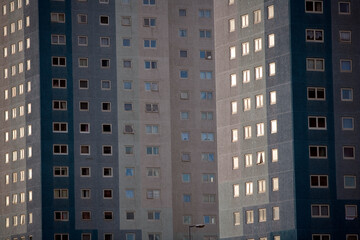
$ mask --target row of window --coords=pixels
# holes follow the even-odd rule
[[[262,179],[257,181],[257,189],[259,194],[267,192],[266,191],[266,180],[264,179]],[[245,186],[245,194],[246,196],[253,195],[254,191],[254,182],[246,182],[244,188]],[[279,178],[277,177],[275,177],[271,179],[272,185],[272,191],[279,191]],[[233,187],[233,197],[236,198],[240,197],[240,185],[238,184],[234,184]]]
[[[24,49],[24,41],[22,40],[20,41],[16,42],[18,43],[11,44],[9,48],[8,47],[4,47],[3,50],[3,57],[5,58],[9,56],[9,54],[13,55],[17,53],[15,52],[22,52]],[[25,42],[27,50],[29,47],[30,49],[30,38],[27,38]],[[10,54],[9,52],[10,50]]]
[[[17,29],[18,31],[23,30],[23,19],[20,19],[15,22],[11,23],[8,27],[7,25],[3,26],[3,36],[5,37],[9,35],[9,31],[10,29],[10,34],[12,34],[16,32]],[[25,27],[29,27],[30,25],[30,18],[28,15],[25,19]]]
[[[8,6],[6,4],[2,6],[2,15],[6,16],[8,12],[8,8],[10,13],[15,11],[15,2],[17,5],[16,4],[17,8],[17,9],[21,9],[23,5],[23,0],[18,0],[16,1],[11,1],[9,4],[9,9]],[[25,0],[25,4],[28,5],[30,4],[29,0]]]
[[[323,1],[321,0],[305,0],[305,12],[308,13],[315,13],[319,14],[323,13]],[[350,2],[340,1],[338,3],[338,13],[341,15],[347,15],[351,14],[351,4]]]
[[[321,58],[306,58],[306,70],[309,71],[325,71],[325,59]],[[340,72],[352,72],[352,60],[350,59],[340,59]]]
[[[12,226],[17,227],[15,226],[21,225],[25,225],[26,223],[26,216],[27,215],[23,214],[19,216],[13,216],[12,219]],[[32,224],[33,222],[33,214],[29,212],[27,220],[28,224]],[[10,219],[11,218],[7,217],[5,219],[5,227],[8,228],[10,227]]]
[[[262,12],[260,9],[253,11],[253,24],[257,24],[261,23],[262,19]],[[250,16],[249,14],[245,14],[240,17],[241,19],[241,28],[244,28],[242,29],[249,27],[249,20]],[[274,17],[274,5],[271,5],[267,7],[267,19],[273,19]],[[234,32],[236,28],[236,23],[235,19],[230,19],[229,22],[229,32]]]
[[[67,79],[59,78],[53,78],[52,81],[52,88],[61,89],[66,89],[67,87]],[[111,81],[109,80],[101,80],[100,83],[101,90],[111,90]],[[85,79],[80,79],[79,82],[79,89],[89,89],[89,80]],[[124,88],[125,86],[125,82],[130,82],[128,81],[124,81]]]
[[[18,159],[23,160],[25,159],[25,149],[20,149],[19,151],[15,150],[11,153],[12,159],[12,161],[17,161]],[[30,145],[27,150],[27,157],[30,158],[32,157],[32,148]],[[10,153],[5,153],[5,163],[9,163],[10,161]]]
[[[12,183],[17,183],[15,182],[21,181],[19,182],[25,181],[26,177],[25,174],[25,170],[23,170],[18,173],[16,172],[11,173],[13,174],[6,174],[5,177],[5,185],[10,184],[11,179],[10,179],[12,176]],[[32,169],[28,169],[28,180],[31,180],[33,176],[32,173]]]
[[[31,60],[27,60],[26,63],[21,62],[16,65],[12,65],[11,68],[4,68],[3,71],[3,75],[4,79],[5,79],[9,78],[10,74],[12,76],[15,76],[17,73],[20,74],[24,72],[24,68],[26,67],[26,70],[30,70],[31,68]],[[27,66],[24,66],[25,65]]]
[[[17,97],[15,96],[20,95],[24,94],[24,84],[18,84],[20,85],[11,88],[11,93],[11,97]],[[6,89],[5,91],[4,89],[4,99],[7,100],[10,96],[9,91],[10,93],[10,90]],[[31,82],[28,82],[27,85],[27,92],[30,92],[31,90]]]
[[[266,208],[259,208],[257,212],[258,212],[258,222],[266,222],[268,217],[267,214]],[[248,210],[246,211],[245,212],[245,222],[246,224],[250,224],[254,223],[254,210]],[[280,208],[276,206],[277,207],[272,207],[272,220],[276,221],[280,220]],[[240,225],[241,223],[240,212],[235,212],[233,213],[234,217],[234,225]]]
[[[265,134],[265,124],[263,123],[257,123],[256,126],[256,135],[257,137],[264,136]],[[244,133],[243,137],[244,139],[248,139],[252,138],[252,126],[244,126],[243,129],[243,133]],[[231,132],[231,142],[238,142],[239,138],[239,130],[237,129],[232,129]],[[270,123],[270,133],[273,134],[277,133],[277,120],[271,120]]]
[[[12,194],[12,197],[8,196],[5,196],[5,206],[10,206],[10,203],[13,203],[11,204],[15,205],[19,203],[25,203],[26,199],[26,194],[23,192],[19,194],[17,193]],[[30,191],[28,193],[28,200],[30,203],[33,199],[33,193],[34,192]],[[9,201],[11,200],[11,202]]]
[[[244,154],[244,165],[245,167],[249,167],[253,166],[253,154],[249,153],[245,153],[247,154]],[[264,164],[265,162],[265,151],[260,151],[256,152],[256,165]],[[238,156],[233,156],[232,159],[232,164],[233,170],[235,170],[239,169],[240,165],[240,160]],[[274,162],[278,162],[278,150],[277,148],[273,148],[272,150],[271,148],[271,161]]]
[[[25,110],[24,106],[19,106],[18,111],[17,108],[12,108],[11,113],[11,118],[15,119],[16,118],[18,114],[16,113],[19,113],[19,116],[24,116],[25,112]],[[5,121],[9,120],[10,116],[10,112],[7,110],[5,111],[4,112],[4,119]],[[31,103],[28,103],[27,106],[27,114],[31,114],[32,108],[32,107]]]
[[[25,135],[25,127],[20,127],[19,130],[15,129],[11,131],[11,135],[10,132],[5,132],[5,142],[8,142],[10,139],[10,135],[12,136],[11,139],[12,140],[16,140],[19,136],[19,138],[23,138]],[[27,129],[27,136],[31,136],[32,134],[32,125],[28,125],[26,129]],[[19,131],[19,135],[18,133]]]
[[[255,96],[255,108],[258,109],[263,107],[264,105],[264,95],[262,94],[260,94]],[[242,99],[243,105],[243,111],[247,111],[251,110],[251,98],[249,97]],[[238,113],[238,101],[232,101],[230,104],[231,110],[231,114],[233,115]],[[270,92],[269,93],[269,104],[271,105],[275,105],[276,103],[276,91],[272,91]]]

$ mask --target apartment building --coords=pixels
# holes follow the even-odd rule
[[[193,239],[213,240],[218,238],[216,133],[213,13],[213,2],[208,0],[192,1],[168,0],[1,0],[0,27],[0,73],[0,130],[2,138],[0,142],[0,240],[44,239],[65,240],[73,239],[90,240],[188,239],[189,228],[195,224],[205,224],[205,228],[192,230]]]
[[[228,0],[214,1],[217,113],[220,239],[263,240],[300,239],[322,240],[337,239],[355,240],[359,238],[359,182],[360,166],[357,154],[359,148],[358,131],[359,104],[356,99],[359,92],[358,76],[359,54],[359,7],[359,1],[333,1],[311,0],[290,1],[284,0],[255,1]]]

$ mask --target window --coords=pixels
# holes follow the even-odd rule
[[[77,15],[78,23],[81,24],[86,24],[87,22],[87,15],[85,14],[79,14]]]
[[[355,159],[355,147],[353,146],[343,146],[343,158],[346,159]]]
[[[279,178],[272,178],[272,190],[274,191],[278,191],[279,189]]]
[[[231,112],[232,114],[236,114],[237,112],[237,107],[238,109],[237,105],[237,101],[232,101],[231,104]]]
[[[344,178],[344,188],[347,189],[356,189],[356,176],[350,175],[345,175]]]
[[[203,132],[205,133],[201,133],[201,140],[204,141],[214,141],[214,133],[210,132]]]
[[[274,5],[269,5],[271,6],[268,6],[267,10],[268,8],[268,19],[273,19],[274,17]]]
[[[356,234],[346,234],[346,240],[358,240],[358,235]],[[329,238],[330,240],[330,237]]]
[[[213,92],[209,91],[201,91],[200,94],[201,99],[204,100],[209,100],[213,99]]]
[[[159,147],[157,146],[149,146],[147,147],[146,148],[146,154],[149,155],[159,155]]]
[[[261,10],[258,10],[254,11],[254,24],[260,23],[261,21]]]
[[[189,132],[181,132],[181,140],[184,141],[189,141]]]
[[[66,211],[54,211],[54,220],[57,221],[68,221],[69,219],[69,213]]]
[[[150,112],[155,113],[159,112],[159,109],[158,104],[152,104],[148,103],[150,104],[145,104],[145,112]]]
[[[157,44],[157,40],[153,39],[145,39],[144,42],[144,48],[156,48]]]
[[[89,189],[81,189],[81,193],[80,191],[81,195],[81,198],[84,199],[90,199],[91,194],[91,190]]]
[[[110,124],[102,124],[102,133],[111,133],[112,131],[112,125]]]
[[[64,35],[60,35],[52,34],[51,37],[51,44],[56,45],[65,45],[66,43],[66,36]]]
[[[211,173],[205,173],[207,174],[202,174],[202,181],[205,183],[211,183],[215,182],[215,174]]]
[[[86,36],[78,36],[78,46],[87,46],[88,44],[88,37]]]
[[[178,32],[179,36],[180,37],[187,37],[187,29],[179,29],[179,34]]]
[[[67,177],[68,175],[68,167],[60,166],[56,167],[54,167],[53,170],[53,175],[56,177]]]
[[[78,60],[78,64],[80,68],[82,67],[85,68],[83,67],[87,68],[88,66],[88,58],[79,58]]]
[[[79,89],[88,89],[88,87],[89,81],[85,79],[80,79],[79,82]]]
[[[54,199],[67,199],[68,197],[68,189],[54,189]]]
[[[237,212],[232,213],[234,214],[234,225],[237,226],[235,225],[240,225],[240,214],[241,213]]]
[[[143,0],[143,4],[146,5],[155,5],[155,0]]]
[[[89,102],[81,101],[79,103],[79,110],[82,111],[88,111],[89,109]]]
[[[325,146],[309,146],[309,157],[312,158],[327,158],[327,147]]]
[[[247,211],[246,212],[246,224],[250,224],[254,223],[254,215],[253,210],[249,210]]]
[[[156,190],[152,189],[151,190],[147,190],[147,194],[146,192],[147,199],[159,199],[160,197],[160,190]]]
[[[89,167],[81,167],[80,170],[80,176],[83,177],[90,177],[91,175],[91,171]]]
[[[306,0],[305,3],[305,12],[310,13],[322,13],[323,11],[323,1],[317,0]]]
[[[156,18],[144,18],[143,21],[143,26],[146,27],[155,27],[156,25]]]
[[[159,233],[149,233],[148,235],[148,239],[151,240],[161,240],[161,234]]]
[[[126,68],[131,68],[132,66],[132,61],[130,60],[123,60],[123,67]]]
[[[340,62],[340,71],[343,72],[352,72],[352,60],[345,59],[341,59]]]
[[[266,163],[265,162],[265,152],[263,151],[259,151],[261,152],[257,152],[257,163],[258,165]]]
[[[112,220],[113,218],[113,212],[109,211],[104,211],[104,220]]]
[[[134,190],[132,189],[126,189],[125,191],[125,195],[127,199],[134,199]]]
[[[110,112],[111,110],[111,103],[109,102],[103,102],[101,103],[102,109],[102,111],[106,112]]]
[[[230,47],[230,52],[229,50],[230,54],[230,60],[232,60],[236,58],[236,47],[234,46],[232,47]]]
[[[210,112],[201,112],[201,119],[204,120],[213,120],[213,112],[209,111]]]
[[[326,218],[330,216],[329,207],[329,205],[313,204],[311,206],[311,214],[313,218]]]
[[[150,177],[159,177],[160,175],[160,168],[147,168],[147,176]],[[189,182],[190,180],[190,173],[188,177]],[[185,177],[186,179],[186,176]]]
[[[276,73],[276,65],[273,61],[273,63],[269,63],[269,76],[274,76]]]
[[[265,193],[266,191],[266,181],[264,180],[258,180],[258,193]]]
[[[233,187],[233,195],[234,199],[235,197],[239,197],[240,195],[240,193],[239,184],[234,184]]]
[[[100,16],[99,19],[100,25],[109,25],[109,17],[107,16]]]
[[[103,68],[109,68],[110,66],[110,59],[101,59],[100,61],[102,69]]]
[[[213,216],[205,215],[204,217],[203,215],[204,223],[205,224],[215,224],[215,216]]]
[[[109,155],[107,156],[112,155],[112,146],[105,145],[107,146],[102,146],[102,155]]]
[[[274,207],[272,208],[273,210],[273,220],[276,221],[280,219],[280,211],[279,207]]]
[[[276,91],[272,91],[270,92],[269,93],[270,102],[269,100],[270,104],[271,105],[277,104],[276,103]]]
[[[244,70],[243,72],[242,70],[243,79],[243,83],[247,83],[250,82],[250,70]]]
[[[54,240],[69,240],[69,235],[67,234],[54,234]]]
[[[135,212],[131,211],[127,211],[126,214],[126,220],[134,220],[135,218]]]
[[[55,88],[66,88],[66,79],[52,79],[52,87]]]
[[[262,66],[258,66],[260,67],[255,67],[255,79],[257,80],[262,79],[263,75],[263,70]]]
[[[52,57],[52,66],[65,67],[66,65],[66,57]]]
[[[144,64],[145,69],[157,69],[157,61],[145,61]]]
[[[249,26],[249,17],[247,13],[246,15],[242,15],[241,18],[242,29],[243,28],[245,28]]]
[[[66,132],[69,130],[67,130],[68,124],[65,122],[54,122],[53,125],[53,132],[59,132],[57,133]]]
[[[314,129],[325,130],[326,128],[326,117],[319,117],[309,116],[308,119],[308,128],[310,129]]]
[[[54,155],[67,155],[68,153],[68,145],[62,144],[54,144],[53,147],[53,151]]]
[[[186,70],[180,70],[180,78],[185,79],[183,78],[188,78],[188,71]]]
[[[100,37],[100,47],[109,47],[110,45],[110,38],[108,37]],[[123,41],[124,43],[124,38]],[[130,39],[129,42],[130,43]],[[130,46],[130,44],[128,45]]]
[[[229,22],[229,32],[234,32],[235,30],[235,19],[230,19]]]
[[[242,43],[242,55],[244,56],[249,54],[249,42],[246,42]]]
[[[253,165],[252,158],[252,154],[246,154],[244,155],[245,159],[245,167],[251,167]]]
[[[319,58],[307,58],[306,61],[307,67],[307,71],[324,71],[325,67],[324,62],[326,60]]]
[[[339,34],[340,42],[349,43],[351,42],[351,31],[339,31]]]
[[[254,40],[254,51],[257,52],[261,51],[262,49],[262,38],[258,38]]]
[[[263,208],[258,210],[259,214],[259,222],[266,222],[267,218],[266,217],[266,210],[267,209]]]
[[[258,123],[257,125],[256,123],[257,129],[257,137],[262,136],[264,136],[264,123]]]
[[[244,139],[250,139],[252,136],[251,126],[244,126]]]
[[[186,58],[187,58],[188,53],[187,50],[180,50],[179,55],[181,56],[179,57]]]
[[[109,233],[105,233],[104,236],[104,240],[113,240],[113,234]],[[101,0],[99,1],[103,1],[105,0]]]
[[[246,195],[252,195],[253,193],[253,182],[247,182],[245,183]]]
[[[63,13],[51,13],[51,22],[61,23],[65,23],[65,14]]]
[[[308,100],[325,100],[325,88],[317,87],[309,87],[308,86],[307,91]]]
[[[199,34],[200,38],[211,38],[212,36],[212,31],[210,30],[204,29],[206,30],[199,30]]]
[[[306,41],[309,42],[323,42],[324,40],[324,31],[319,29],[306,29]]]
[[[357,205],[345,205],[345,219],[348,220],[355,220],[357,217]]]
[[[351,88],[341,88],[341,101],[353,101],[353,89]]]
[[[181,161],[188,162],[191,160],[191,156],[190,153],[182,152],[181,155]]]
[[[148,220],[160,220],[160,211],[148,211]]]
[[[235,1],[233,0],[229,0],[228,3],[228,5],[233,5]]]
[[[237,84],[237,75],[235,74],[231,74],[230,77],[230,85],[231,87],[235,87]]]
[[[209,50],[200,50],[200,59],[211,60],[212,60],[212,52]]]
[[[159,125],[146,125],[145,128],[146,133],[149,134],[158,134],[159,132]]]
[[[311,188],[328,188],[328,176],[326,175],[311,175],[310,178],[310,184]]]
[[[186,16],[186,9],[179,9],[179,16]]]
[[[86,123],[80,123],[80,133],[89,133],[90,131],[90,124]]]
[[[354,118],[350,117],[342,117],[342,130],[354,130]]]
[[[350,6],[350,2],[340,2],[338,3],[339,5],[339,14],[350,14],[351,12]]]
[[[251,99],[249,98],[245,98],[243,99],[243,103],[244,107],[243,105],[244,111],[247,111],[251,109]]]
[[[124,111],[132,111],[132,103],[124,103]]]
[[[199,9],[198,13],[199,17],[204,18],[210,18],[211,16],[211,10],[205,9]]]
[[[210,71],[200,71],[200,79],[212,79],[212,72]]]
[[[191,175],[188,173],[183,173],[182,176],[182,182],[185,183],[190,183],[191,179]]]

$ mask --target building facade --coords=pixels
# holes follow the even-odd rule
[[[297,239],[345,239],[350,240],[359,238],[359,183],[360,165],[356,156],[359,148],[358,131],[358,120],[359,107],[357,99],[359,70],[357,69],[360,51],[358,47],[359,5],[358,1],[329,1],[313,0],[291,1],[281,0],[257,1],[214,1],[215,35],[218,147],[219,205],[220,239],[258,239],[262,240]]]
[[[206,240],[218,239],[217,171],[216,144],[213,14],[213,1],[147,0],[49,0],[1,0],[0,69],[0,130],[2,139],[0,143],[0,240],[45,239],[64,240],[75,239],[90,240],[187,239],[189,226],[196,224],[205,224],[205,229],[192,229],[192,236]]]

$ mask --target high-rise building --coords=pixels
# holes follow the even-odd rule
[[[359,123],[359,64],[360,48],[356,45],[359,41],[360,1],[336,0],[329,1],[315,0],[227,0],[220,1],[214,0],[216,74],[219,199],[219,226],[221,239],[262,240],[306,239],[319,240],[341,239],[352,240],[359,239],[360,231],[359,209],[360,205]]]
[[[189,229],[195,239],[213,240],[218,238],[217,193],[217,179],[214,65],[213,2],[208,0],[191,1],[175,0],[0,0],[0,134],[0,240],[34,240],[43,239],[66,240],[141,240],[188,239]],[[205,224],[205,228],[191,228],[196,224]]]

